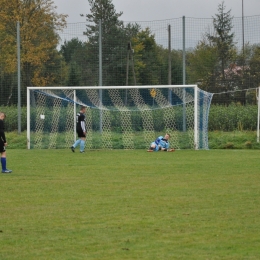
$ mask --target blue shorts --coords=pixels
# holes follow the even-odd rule
[[[159,145],[158,145],[154,142],[152,142],[150,146],[155,145],[155,148],[153,150],[155,151],[159,151]]]

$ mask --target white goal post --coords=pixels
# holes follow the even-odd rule
[[[171,135],[170,142],[171,147],[177,149],[208,149],[208,120],[209,110],[213,94],[202,90],[195,85],[153,85],[149,86],[79,86],[71,87],[67,86],[51,87],[27,87],[27,149],[36,148],[40,149],[49,148],[69,148],[77,137],[75,116],[81,105],[86,106],[86,122],[87,132],[86,149],[147,149],[150,143],[156,139],[159,135],[163,135],[167,132]]]

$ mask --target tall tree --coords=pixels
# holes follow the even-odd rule
[[[231,10],[225,12],[225,6],[223,1],[218,7],[218,12],[220,12],[214,16],[216,17],[213,17],[213,25],[215,30],[215,34],[213,35],[209,33],[206,34],[207,37],[209,41],[210,42],[215,46],[216,46],[218,57],[220,64],[221,74],[224,80],[225,78],[225,70],[228,66],[230,61],[233,59],[234,55],[234,36],[235,36],[233,32],[231,32],[233,27],[232,24],[233,17],[231,15]]]
[[[56,48],[59,41],[59,37],[57,31],[65,27],[66,23],[66,15],[56,13],[53,1],[49,0],[0,0],[1,11],[0,12],[0,55],[1,69],[6,73],[15,73],[17,68],[17,56],[16,47],[17,23],[19,20],[20,25],[21,53],[22,86],[41,85],[47,85],[52,83],[55,77],[54,73],[50,71],[47,71],[47,67],[55,62],[50,59],[59,59],[62,57],[57,54]]]
[[[122,12],[118,13],[117,14],[114,5],[112,4],[112,0],[88,0],[90,5],[90,9],[91,13],[86,15],[87,21],[91,24],[87,24],[87,31],[84,33],[89,37],[90,41],[94,41],[98,42],[98,36],[97,32],[99,31],[98,25],[99,27],[99,21],[102,20],[102,31],[104,36],[103,37],[104,39],[108,39],[113,38],[113,36],[117,30],[119,28],[123,28],[123,22],[119,20],[119,18],[122,14]]]
[[[136,36],[132,38],[134,53],[135,68],[136,72],[137,79],[137,83],[143,85],[158,85],[160,81],[160,68],[164,62],[160,58],[159,54],[161,49],[157,45],[155,39],[155,35],[151,34],[150,28],[146,28],[146,29],[139,32]]]
[[[252,49],[253,51],[252,56],[249,62],[249,66],[246,67],[247,74],[249,74],[247,78],[248,82],[247,82],[250,87],[255,87],[255,88],[259,87],[260,81],[260,44],[253,46]]]
[[[91,13],[86,15],[86,20],[87,22],[85,35],[87,35],[89,40],[88,43],[89,57],[92,61],[91,69],[92,71],[92,78],[96,77],[96,83],[98,83],[98,63],[99,41],[99,22],[101,19],[102,25],[102,56],[103,78],[103,85],[124,85],[125,83],[127,48],[128,43],[133,35],[137,33],[139,26],[127,24],[125,27],[123,21],[118,20],[122,14],[122,12],[117,13],[111,0],[89,0],[90,8]]]
[[[77,68],[76,64],[72,63],[71,62],[69,73],[68,81],[66,85],[71,86],[79,86],[80,84],[79,76],[77,72],[80,70],[78,69]]]
[[[231,10],[225,12],[225,6],[223,1],[218,7],[218,12],[213,19],[214,33],[208,32],[205,33],[202,40],[198,44],[194,50],[187,55],[188,61],[188,79],[189,83],[196,83],[203,89],[214,93],[221,92],[226,92],[235,88],[234,84],[238,79],[237,75],[230,74],[230,69],[234,64],[237,57],[237,53],[234,41],[234,34],[232,31],[232,22],[233,18],[231,15]],[[213,102],[220,103],[227,102],[232,97],[227,93],[225,98],[219,99],[217,95],[214,96]]]
[[[63,45],[62,45],[60,49],[60,53],[62,54],[64,58],[66,63],[69,63],[74,60],[75,53],[80,49],[82,49],[84,47],[84,43],[79,40],[78,38],[74,38],[69,41],[65,41]]]
[[[198,84],[201,89],[212,92],[215,92],[216,78],[218,77],[217,68],[218,61],[217,48],[216,46],[213,46],[205,39],[198,43],[198,44],[193,51],[187,54],[187,68],[188,82],[191,84]]]

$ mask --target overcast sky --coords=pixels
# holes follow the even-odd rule
[[[124,13],[120,18],[120,20],[127,21],[148,21],[163,20],[182,17],[182,16],[198,18],[210,18],[218,12],[218,6],[223,0],[113,0],[112,2],[114,5],[117,13],[122,12]],[[89,13],[89,4],[88,0],[53,0],[55,5],[57,6],[57,13],[68,14],[67,22],[70,23],[85,22],[85,17],[81,17],[80,14],[85,14]],[[226,11],[231,10],[231,15],[235,17],[242,17],[242,1],[244,8],[244,16],[249,16],[260,15],[260,0],[225,0]]]

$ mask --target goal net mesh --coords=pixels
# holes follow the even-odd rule
[[[152,141],[154,141],[159,135],[163,135],[167,132],[171,135],[170,144],[172,148],[179,149],[208,149],[208,117],[212,94],[201,90],[199,88],[192,86],[179,87],[175,86],[150,86],[146,88],[129,87],[128,89],[120,87],[101,88],[82,87],[78,88],[68,87],[60,88],[51,87],[47,88],[41,87],[29,88],[29,125],[28,129],[29,133],[29,144],[28,148],[36,148],[40,149],[49,148],[66,148],[70,147],[76,138],[75,125],[75,115],[79,110],[81,105],[86,106],[86,126],[87,130],[86,145],[86,149],[147,149]]]

